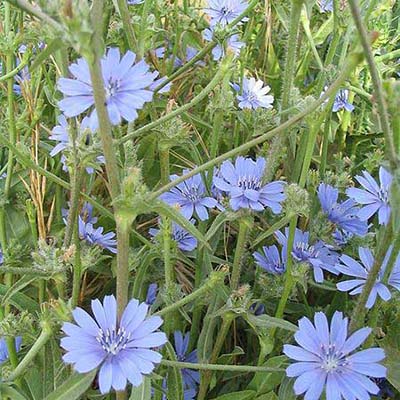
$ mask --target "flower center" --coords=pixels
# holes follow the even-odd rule
[[[107,83],[105,89],[106,95],[106,99],[108,100],[112,97],[118,92],[120,85],[120,81],[118,80],[114,80],[110,78],[108,82],[108,85]]]
[[[107,353],[111,355],[115,355],[125,348],[130,339],[131,333],[126,331],[123,327],[118,328],[120,329],[113,328],[110,330],[108,329],[104,332],[101,328],[96,338],[96,339]]]
[[[319,254],[319,252],[313,247],[315,246],[311,246],[307,243],[303,242],[296,242],[294,246],[293,252],[293,256],[299,260],[297,261],[306,261],[310,258],[318,258]]]
[[[249,189],[256,190],[258,191],[261,187],[261,182],[259,178],[254,176],[244,176],[239,178],[238,182],[238,186],[242,189],[244,190]]]
[[[325,370],[328,373],[336,371],[339,368],[345,366],[348,362],[343,356],[341,352],[337,351],[335,344],[330,344],[329,346],[321,345],[322,355],[322,359],[321,368]]]
[[[189,201],[194,202],[198,201],[202,196],[202,190],[199,186],[195,185],[191,185],[190,187],[186,185],[185,189],[181,191],[183,192],[182,193]]]

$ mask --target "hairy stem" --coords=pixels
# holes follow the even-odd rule
[[[393,138],[392,130],[390,125],[389,116],[383,90],[382,83],[374,58],[370,44],[370,39],[365,27],[366,27],[366,23],[362,19],[358,0],[349,0],[349,4],[353,18],[359,34],[369,68],[371,76],[378,108],[378,115],[382,129],[384,133],[386,144],[386,151],[392,170],[399,167],[400,163],[397,154]]]

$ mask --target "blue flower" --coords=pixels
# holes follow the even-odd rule
[[[206,195],[206,189],[201,174],[197,174],[192,177],[178,184],[168,192],[161,195],[159,198],[171,206],[178,207],[183,216],[187,219],[189,219],[196,213],[200,220],[204,221],[209,218],[207,208],[211,208],[216,207],[222,210],[222,208],[215,199]],[[173,181],[178,178],[178,175],[171,175],[169,180]],[[182,174],[186,174],[190,170],[184,169]]]
[[[187,231],[179,225],[173,222],[172,225],[172,236],[173,240],[177,243],[178,248],[184,251],[190,251],[194,250],[197,246],[197,239],[193,236]],[[159,229],[150,228],[149,231],[150,235],[154,237],[159,234]],[[189,221],[194,224],[194,219]]]
[[[354,235],[353,233],[337,228],[333,233],[332,236],[336,245],[340,247],[345,246]]]
[[[382,167],[379,170],[380,186],[367,171],[363,171],[363,176],[356,176],[355,178],[364,189],[352,188],[347,189],[346,194],[358,203],[364,205],[358,213],[358,217],[362,220],[366,221],[370,218],[378,211],[378,219],[380,225],[388,225],[391,211],[389,203],[389,194],[393,177],[387,170]]]
[[[88,244],[92,246],[97,245],[115,254],[117,253],[117,242],[114,238],[116,233],[110,232],[103,234],[104,227],[99,227],[95,228],[92,223],[84,222],[79,215],[79,235],[80,239],[85,240]]]
[[[359,209],[351,198],[338,204],[338,190],[329,185],[321,183],[318,188],[318,196],[323,210],[329,220],[338,227],[347,232],[349,232],[359,236],[365,236],[369,230],[366,221],[361,221],[358,215]]]
[[[1,247],[0,250],[0,265],[2,265],[4,261],[4,258],[3,253]]]
[[[192,59],[198,54],[198,50],[195,48],[191,46],[187,46],[186,48],[185,57],[186,58],[182,59],[176,56],[174,59],[174,66],[175,68],[183,66],[184,64]],[[167,48],[163,46],[154,50],[154,53],[157,58],[164,58]],[[195,65],[204,66],[206,65],[204,61],[199,60],[195,64]],[[168,56],[168,60],[172,60],[172,55]]]
[[[240,156],[235,160],[235,165],[230,161],[225,161],[221,166],[218,175],[214,175],[213,181],[216,188],[229,194],[231,208],[236,211],[242,208],[251,209],[255,211],[262,211],[267,207],[271,208],[272,212],[276,214],[280,213],[282,209],[281,202],[285,200],[284,188],[285,183],[281,181],[275,181],[267,184],[263,184],[263,177],[266,166],[266,160],[259,156],[256,161]]]
[[[129,302],[124,311],[120,320],[117,320],[117,304],[114,296],[105,296],[103,304],[97,299],[92,301],[91,306],[94,315],[94,319],[85,311],[79,307],[73,310],[73,316],[76,324],[65,322],[62,329],[67,336],[61,339],[61,345],[67,352],[63,357],[64,362],[73,364],[76,371],[80,373],[86,373],[100,367],[98,378],[101,393],[107,393],[113,388],[117,391],[124,390],[127,384],[127,379],[134,386],[139,386],[143,380],[143,375],[149,375],[161,360],[161,354],[151,349],[161,346],[167,342],[167,336],[161,332],[155,332],[163,322],[162,318],[155,316],[146,318],[149,306],[134,299]]]
[[[332,109],[333,112],[337,112],[343,109],[347,110],[347,111],[351,112],[354,110],[354,106],[348,102],[349,91],[346,89],[341,89],[336,95]]]
[[[193,350],[192,352],[188,353],[188,349],[190,338],[190,334],[189,332],[183,335],[181,331],[175,331],[174,334],[175,348],[178,361],[183,362],[196,363],[198,362],[197,355],[197,350]],[[184,387],[191,389],[197,389],[197,387],[200,382],[200,376],[199,371],[184,368],[181,370],[183,379]]]
[[[261,315],[265,313],[265,308],[264,304],[256,302],[255,302],[250,306],[249,310],[251,311],[257,316]]]
[[[53,128],[52,133],[49,137],[49,139],[58,142],[54,148],[50,151],[50,156],[53,157],[63,151],[71,148],[72,144],[69,138],[69,131],[70,127],[65,116],[61,114],[58,118],[59,125],[57,125]],[[78,126],[78,141],[80,136],[86,135],[86,141],[88,141],[91,133],[89,126],[90,120],[86,116]],[[61,162],[63,166],[63,170],[67,172],[68,170],[66,157],[63,153],[61,157]],[[105,159],[103,155],[96,156],[96,162],[100,165],[105,163]],[[94,174],[94,168],[92,167],[85,167],[87,174]]]
[[[0,365],[6,361],[8,360],[9,356],[7,345],[5,338],[1,338],[0,341]],[[22,341],[22,337],[18,336],[15,339],[14,343],[16,351],[19,352],[21,347]]]
[[[323,13],[329,12],[333,12],[333,0],[319,0],[318,3],[320,10]]]
[[[368,275],[374,264],[374,257],[371,251],[367,248],[359,247],[358,251],[361,264],[349,256],[343,254],[340,258],[341,263],[336,265],[337,270],[345,275],[354,277],[357,279],[352,279],[338,283],[337,288],[341,291],[346,292],[350,292],[350,295],[360,294],[362,291],[366,282]],[[372,308],[376,301],[377,296],[386,301],[390,300],[391,294],[386,284],[382,282],[383,277],[392,251],[392,246],[390,246],[383,261],[376,281],[371,291],[367,301],[366,306],[368,309]],[[400,253],[395,262],[394,268],[388,280],[388,284],[400,291]]]
[[[260,80],[256,80],[252,77],[249,79],[245,77],[242,83],[242,92],[237,97],[239,104],[238,104],[241,109],[253,109],[264,108],[269,109],[273,107],[274,96],[266,94],[270,91],[270,87],[268,85],[263,87],[264,82]],[[239,94],[241,90],[239,85],[233,84],[232,86]]]
[[[245,43],[240,41],[238,34],[232,34],[226,41],[226,46],[229,50],[233,52],[236,58],[240,54],[241,48],[245,46]],[[218,44],[212,49],[213,60],[218,61],[225,56],[225,49],[222,44]],[[210,29],[205,29],[202,34],[203,38],[207,41],[213,41],[213,31]]]
[[[324,279],[323,270],[326,270],[336,275],[338,274],[335,265],[337,262],[339,257],[337,253],[329,249],[323,241],[317,241],[313,246],[309,242],[309,232],[304,232],[297,228],[296,227],[292,252],[292,256],[298,263],[306,263],[312,267],[315,281],[319,283],[323,282]],[[282,252],[285,263],[286,263],[287,245],[289,233],[289,229],[285,227],[285,234],[279,231],[274,232],[278,241],[282,247]]]
[[[149,285],[146,296],[146,301],[145,299],[146,304],[151,305],[153,305],[156,300],[158,287],[157,283],[153,283]]]
[[[308,318],[304,317],[299,321],[299,329],[295,334],[295,339],[299,346],[289,345],[284,345],[284,353],[290,358],[297,361],[289,366],[286,370],[287,377],[297,377],[294,386],[295,395],[305,394],[304,400],[319,400],[322,396],[324,389],[328,400],[339,400],[343,398],[348,400],[365,399],[370,399],[369,393],[377,394],[380,388],[368,377],[386,377],[386,368],[378,363],[385,358],[384,350],[377,348],[370,348],[353,353],[367,338],[372,330],[368,328],[362,328],[348,337],[348,319],[343,317],[342,312],[336,312],[333,316],[329,327],[326,315],[321,312],[317,312],[314,317],[314,325]]]
[[[127,4],[130,5],[136,5],[141,4],[145,1],[143,0],[127,0]]]
[[[282,260],[277,247],[278,246],[273,245],[273,246],[262,246],[263,254],[259,252],[254,252],[253,256],[256,262],[261,268],[270,273],[274,275],[280,275],[284,273],[286,269],[285,264],[283,260],[285,258],[283,255]]]
[[[158,72],[149,72],[149,66],[143,60],[135,64],[136,55],[129,50],[121,59],[119,48],[110,48],[105,57],[102,58],[101,63],[106,95],[106,105],[111,123],[115,125],[120,124],[123,119],[129,122],[133,121],[138,117],[137,110],[142,109],[145,103],[151,101],[154,93],[148,89],[157,76]],[[75,79],[60,78],[58,82],[58,88],[66,97],[57,104],[67,117],[74,117],[90,109],[94,106],[93,90],[88,65],[84,59],[80,58],[68,68]],[[90,116],[90,126],[93,131],[97,129],[98,125],[97,115],[94,109]]]
[[[211,26],[218,25],[224,27],[232,22],[244,12],[248,6],[248,2],[245,0],[208,0],[208,7],[203,10],[211,17],[210,24]],[[243,17],[242,21],[246,21],[248,19]]]

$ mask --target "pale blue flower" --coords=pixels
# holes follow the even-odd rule
[[[274,96],[266,94],[270,91],[270,87],[268,85],[264,86],[264,82],[261,80],[257,80],[252,77],[249,79],[244,76],[242,84],[242,90],[238,84],[233,84],[232,86],[238,93],[237,98],[239,102],[238,104],[241,109],[253,109],[264,108],[269,109],[273,107]]]
[[[312,267],[315,281],[319,283],[323,282],[324,279],[323,270],[326,270],[336,275],[338,274],[335,265],[338,261],[339,255],[334,251],[330,249],[320,240],[314,244],[310,244],[309,232],[304,232],[297,228],[296,228],[291,256],[299,263],[305,263]],[[274,233],[282,247],[282,252],[284,260],[286,263],[287,247],[289,233],[289,229],[285,227],[285,234],[279,231]]]
[[[209,218],[207,208],[212,208],[216,207],[222,210],[222,207],[218,204],[217,200],[207,195],[205,186],[201,174],[197,174],[192,177],[178,184],[168,192],[161,195],[160,199],[173,207],[179,207],[179,210],[186,219],[189,219],[196,213],[200,220],[204,221]],[[178,175],[171,175],[169,180],[173,181],[178,178]],[[184,169],[183,174],[190,172],[188,169]]]
[[[379,170],[380,186],[367,171],[363,171],[363,176],[356,176],[355,178],[364,189],[352,188],[347,189],[346,194],[355,201],[364,206],[358,211],[358,216],[361,220],[366,221],[378,212],[379,225],[387,225],[390,219],[391,209],[389,203],[390,190],[393,178],[391,174],[387,170],[382,167]]]
[[[358,216],[359,209],[352,198],[342,202],[338,202],[339,193],[337,189],[329,185],[321,183],[318,188],[318,197],[320,201],[322,209],[327,216],[328,220],[344,231],[352,233],[361,236],[365,236],[368,231],[368,226],[366,221],[362,221]]]
[[[369,328],[362,328],[348,337],[348,319],[340,312],[336,311],[332,318],[330,327],[325,313],[317,312],[314,317],[314,325],[308,318],[304,317],[298,323],[299,329],[295,334],[295,339],[299,346],[285,344],[283,351],[288,357],[296,361],[285,370],[288,377],[295,377],[294,390],[296,395],[305,394],[304,400],[320,400],[324,390],[327,400],[355,400],[359,399],[370,400],[370,395],[379,393],[379,388],[370,378],[385,377],[387,370],[383,365],[379,364],[385,357],[384,349],[377,348],[369,348],[355,352],[373,331]]]
[[[92,246],[97,245],[115,254],[117,253],[117,243],[114,232],[103,233],[104,228],[100,226],[100,227],[95,228],[92,223],[85,223],[79,215],[79,235],[80,239],[85,240],[88,244]]]
[[[273,246],[262,246],[263,253],[258,252],[254,252],[253,256],[256,262],[261,268],[270,273],[274,275],[280,275],[284,273],[286,269],[286,266],[284,261],[285,257],[282,254],[282,258],[278,250],[277,246],[273,245]]]
[[[130,5],[136,5],[141,4],[145,1],[143,0],[127,0],[127,4]]]
[[[126,52],[122,59],[118,48],[110,48],[107,53],[102,59],[101,63],[106,95],[106,105],[111,124],[118,125],[124,120],[131,122],[138,118],[137,110],[142,109],[145,103],[151,101],[153,97],[153,91],[148,88],[154,81],[158,74],[157,72],[149,72],[149,67],[145,61],[135,63],[136,55],[130,51]],[[87,62],[82,57],[68,68],[75,79],[60,78],[58,82],[58,88],[66,97],[59,102],[59,107],[67,117],[74,117],[94,107],[93,89]],[[90,126],[93,131],[98,128],[97,113],[93,110],[90,116]]]
[[[105,296],[103,304],[97,299],[92,301],[91,306],[94,315],[94,319],[85,311],[78,307],[72,313],[76,324],[65,322],[62,329],[67,336],[61,339],[61,345],[67,352],[63,357],[64,362],[73,364],[75,370],[80,373],[86,373],[95,369],[99,368],[98,380],[101,393],[108,393],[112,388],[117,391],[125,390],[128,381],[134,386],[139,386],[143,381],[143,376],[151,374],[155,367],[161,360],[161,354],[151,349],[161,346],[167,342],[167,336],[162,332],[155,332],[164,321],[158,316],[147,317],[148,305],[135,299],[130,300],[123,313],[120,320],[117,319],[117,304],[114,296]]]
[[[214,175],[213,182],[217,189],[221,190],[229,195],[231,208],[236,211],[242,208],[251,209],[255,211],[262,211],[268,206],[274,214],[280,213],[282,209],[281,203],[286,199],[284,192],[285,182],[280,181],[276,181],[266,184],[263,183],[263,178],[266,165],[266,160],[259,156],[256,161],[241,156],[236,159],[234,164],[230,161],[225,161],[221,166],[218,175]]]
[[[232,34],[226,41],[226,46],[229,50],[233,52],[236,58],[240,54],[241,48],[245,46],[245,43],[240,41],[238,34]],[[225,49],[222,44],[218,44],[212,49],[213,60],[218,61],[225,56]],[[202,34],[204,39],[207,41],[213,41],[213,31],[210,29],[205,29]]]
[[[209,15],[210,19],[210,26],[219,25],[224,27],[232,22],[237,18],[245,11],[248,6],[248,2],[245,0],[208,0],[208,7],[203,10]],[[242,21],[247,21],[247,18],[243,18]]]
[[[195,350],[188,352],[189,343],[190,339],[190,333],[183,334],[179,331],[174,331],[174,338],[177,360],[181,362],[198,363],[197,350]],[[187,389],[196,389],[200,382],[200,375],[199,371],[198,371],[185,368],[181,370],[183,380],[184,388]]]
[[[340,263],[336,265],[337,270],[345,275],[356,278],[337,283],[337,288],[341,291],[348,292],[352,295],[356,295],[361,293],[365,285],[368,275],[374,264],[375,260],[371,250],[367,248],[359,247],[358,252],[361,263],[355,260],[351,257],[344,254],[340,258]],[[388,286],[391,286],[400,291],[400,253],[395,262],[394,268],[386,284],[382,282],[389,259],[392,252],[392,246],[390,246],[383,261],[376,281],[369,295],[366,305],[368,309],[372,308],[375,303],[378,296],[384,301],[387,301],[391,299],[391,293]]]
[[[197,246],[197,239],[193,236],[186,230],[179,225],[173,222],[172,225],[172,236],[173,240],[177,243],[178,248],[184,251],[190,251],[194,250]],[[152,228],[148,230],[152,238],[159,234],[160,230],[158,229]],[[194,224],[195,220],[190,220],[191,223]]]
[[[349,92],[347,89],[341,89],[336,95],[332,109],[333,112],[337,112],[344,109],[347,111],[351,112],[354,110],[354,106],[350,103],[348,102]]]
[[[150,305],[150,306],[154,304],[156,300],[157,295],[158,287],[157,283],[151,283],[148,288],[146,296],[146,304]]]

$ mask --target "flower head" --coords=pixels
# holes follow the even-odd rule
[[[190,333],[183,334],[179,331],[175,331],[174,336],[175,348],[178,361],[182,362],[197,363],[197,350],[193,350],[192,352],[188,352],[189,343],[190,337]],[[182,374],[184,386],[186,388],[193,389],[197,389],[197,387],[200,382],[200,375],[198,371],[187,369],[181,369]]]
[[[127,4],[130,5],[136,5],[141,4],[145,1],[143,0],[127,0]]]
[[[337,112],[343,109],[347,110],[347,111],[351,112],[354,110],[354,106],[350,103],[348,101],[349,91],[346,89],[341,89],[336,95],[332,109],[333,112]]]
[[[52,133],[49,137],[49,139],[58,142],[55,147],[51,150],[50,155],[52,157],[66,150],[71,149],[73,144],[70,139],[69,133],[69,125],[65,117],[62,113],[58,118],[58,124],[53,128]],[[83,137],[85,138],[85,142],[89,142],[91,131],[89,126],[90,122],[89,118],[85,117],[79,124],[78,129],[78,140]],[[63,167],[63,171],[68,171],[66,156],[62,153],[61,160]],[[103,155],[96,156],[96,162],[99,164],[105,164],[105,159]],[[85,168],[88,174],[94,174],[94,168],[89,166]]]
[[[92,223],[87,223],[83,221],[81,217],[79,217],[79,237],[87,242],[91,246],[97,245],[115,254],[117,253],[117,243],[114,232],[110,232],[103,234],[104,227],[99,227],[95,228]]]
[[[2,265],[4,261],[4,258],[3,253],[1,247],[0,250],[0,265]]]
[[[352,295],[360,294],[362,291],[366,282],[368,275],[374,264],[375,260],[371,251],[367,248],[360,247],[358,250],[359,256],[361,263],[346,255],[342,255],[340,258],[340,263],[336,265],[337,270],[345,275],[354,277],[357,279],[352,279],[337,283],[337,288],[341,291],[348,292]],[[371,291],[367,301],[366,306],[368,309],[372,308],[375,303],[377,296],[386,301],[390,300],[391,294],[386,284],[382,282],[389,259],[392,252],[392,246],[390,246],[383,261],[376,281]],[[388,284],[400,291],[400,254],[396,259],[394,268],[388,280]]]
[[[259,252],[254,252],[253,256],[256,262],[261,268],[270,273],[274,275],[280,275],[285,272],[286,268],[284,261],[284,255],[280,256],[277,246],[273,245],[273,246],[262,246],[263,254]]]
[[[235,164],[230,161],[226,161],[221,165],[218,176],[214,175],[213,181],[216,188],[229,194],[231,208],[236,211],[242,208],[247,208],[256,211],[262,211],[267,207],[271,208],[272,212],[276,214],[280,213],[282,209],[281,202],[285,200],[284,187],[285,183],[281,181],[275,181],[264,185],[262,181],[266,165],[266,160],[259,156],[256,161],[241,156],[236,159]]]
[[[180,211],[185,218],[189,219],[196,213],[200,220],[204,221],[209,218],[207,208],[217,207],[223,209],[214,198],[207,196],[206,189],[201,174],[197,174],[178,184],[168,192],[161,195],[160,198],[165,202],[171,206],[178,206]],[[171,175],[169,180],[173,181],[178,178],[178,175]],[[186,174],[190,170],[184,169],[182,174]]]
[[[368,328],[362,328],[348,337],[348,319],[343,317],[342,312],[335,312],[329,327],[326,315],[321,312],[317,312],[314,317],[314,325],[308,318],[304,317],[299,321],[299,329],[295,335],[295,339],[299,346],[289,345],[284,345],[284,353],[290,358],[297,361],[286,369],[287,377],[297,377],[293,387],[296,395],[305,394],[305,400],[319,400],[325,388],[326,398],[330,400],[353,399],[370,399],[369,393],[377,394],[380,388],[368,377],[386,377],[386,368],[378,363],[386,357],[384,351],[379,348],[370,348],[353,353],[367,338],[372,330]]]
[[[8,360],[9,356],[7,345],[5,338],[1,338],[0,341],[0,364],[1,364]],[[22,341],[22,337],[18,336],[17,336],[14,341],[15,348],[17,352],[19,352],[21,347]]]
[[[266,94],[270,91],[270,87],[268,85],[263,87],[264,82],[256,79],[252,77],[249,79],[245,77],[242,84],[242,93],[237,96],[239,103],[239,107],[242,109],[253,109],[264,108],[269,109],[273,107],[274,96]],[[234,84],[232,86],[239,94],[240,92],[240,85]]]
[[[356,176],[355,178],[364,189],[354,188],[347,189],[346,194],[358,203],[364,205],[358,212],[358,216],[361,220],[366,221],[378,212],[379,225],[387,225],[389,221],[391,211],[389,203],[389,193],[393,178],[391,174],[387,170],[382,167],[379,170],[380,186],[367,171],[363,171],[363,176]]]
[[[157,76],[158,72],[149,72],[149,66],[143,60],[135,64],[136,55],[129,50],[122,58],[118,48],[110,48],[107,53],[102,59],[101,63],[106,95],[106,105],[110,120],[113,125],[119,125],[123,119],[130,122],[137,118],[137,110],[143,108],[144,104],[152,100],[153,92],[148,89]],[[59,102],[59,107],[67,117],[74,117],[94,107],[93,89],[87,62],[81,58],[68,68],[75,79],[60,78],[58,82],[58,88],[66,97]],[[98,126],[97,114],[94,109],[90,116],[90,126],[92,130],[96,130]]]
[[[336,245],[340,247],[345,246],[354,235],[353,233],[338,228],[333,232],[332,236]]]
[[[107,393],[113,388],[117,391],[124,390],[127,384],[127,379],[134,386],[139,386],[143,380],[143,375],[150,374],[162,358],[159,353],[150,349],[158,347],[166,343],[167,339],[165,334],[161,332],[155,332],[163,322],[161,318],[156,316],[146,318],[148,305],[133,298],[125,308],[120,321],[117,320],[117,304],[114,296],[105,296],[103,304],[97,299],[92,301],[91,306],[94,318],[81,308],[77,308],[72,312],[76,324],[65,322],[62,329],[67,336],[61,339],[61,345],[67,352],[63,357],[64,362],[73,364],[76,371],[80,373],[85,373],[100,367],[98,379],[101,393]]]
[[[233,52],[236,58],[240,54],[241,48],[245,46],[245,43],[240,41],[238,34],[233,34],[227,38],[226,43],[226,48]],[[218,61],[225,56],[225,48],[222,44],[218,44],[212,49],[213,60]],[[207,41],[212,41],[214,35],[213,30],[209,29],[205,29],[202,34],[203,38]]]
[[[296,261],[305,263],[312,267],[315,281],[321,283],[324,279],[323,270],[326,270],[336,275],[338,274],[335,265],[338,260],[338,254],[328,248],[322,241],[317,241],[313,246],[309,242],[309,232],[304,232],[297,228],[296,227],[292,252],[292,256]],[[286,263],[287,246],[289,234],[289,229],[285,227],[285,234],[279,231],[274,232],[277,238],[282,247],[282,253]]]
[[[153,283],[149,285],[146,296],[146,304],[151,305],[153,305],[156,300],[158,287],[157,283]]]
[[[177,243],[178,248],[184,251],[190,251],[194,250],[197,246],[197,239],[193,236],[186,230],[179,225],[173,222],[172,225],[172,236],[173,240]],[[149,231],[150,235],[154,237],[159,233],[160,229],[151,228]],[[194,219],[189,221],[194,224]]]
[[[338,190],[329,185],[321,183],[318,188],[318,196],[323,210],[329,220],[338,227],[345,231],[361,236],[365,236],[368,231],[368,226],[366,222],[361,220],[358,216],[359,209],[354,201],[351,199],[338,203]]]
[[[232,22],[244,12],[248,6],[247,0],[208,0],[208,7],[204,11],[211,17],[210,24],[211,26],[218,25],[224,27]],[[242,21],[246,21],[248,19],[243,17]]]

